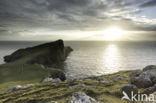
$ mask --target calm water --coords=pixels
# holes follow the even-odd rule
[[[156,64],[156,42],[108,42],[80,42],[76,41],[78,42],[65,42],[65,45],[67,45],[71,46],[74,50],[70,55],[65,62],[65,71],[68,78],[87,77],[85,76],[99,75],[116,72],[122,70],[142,69],[144,67],[148,65],[155,64]],[[0,42],[0,63],[3,63],[3,56],[11,53],[19,48],[28,47],[28,46],[32,46],[42,43],[36,42]]]

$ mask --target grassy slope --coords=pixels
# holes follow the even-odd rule
[[[4,92],[5,91],[10,87],[18,84],[24,85],[24,84],[40,82],[42,79],[50,75],[50,73],[62,72],[61,70],[50,68],[44,68],[44,66],[37,64],[29,65],[31,64],[25,64],[25,62],[29,59],[31,58],[29,57],[21,59],[18,61],[14,62],[1,65],[0,66],[0,93]]]
[[[80,79],[79,81],[71,82],[67,82],[56,84],[55,86],[51,86],[51,84],[49,83],[39,83],[32,87],[28,89],[14,92],[7,94],[1,94],[0,97],[0,102],[15,103],[48,103],[52,100],[56,101],[59,103],[68,103],[69,99],[70,100],[72,93],[79,91],[83,91],[84,92],[88,95],[94,98],[103,103],[128,103],[125,101],[121,101],[121,97],[122,95],[120,91],[120,86],[123,84],[127,84],[128,82],[127,78],[129,78],[129,73],[132,71],[124,71],[113,74],[111,74],[102,76],[100,77],[104,77],[109,80],[112,80],[112,76],[113,77],[117,74],[119,74],[125,78],[123,80],[115,81],[108,83],[94,82],[96,81],[84,79]],[[75,85],[80,83],[84,83],[88,88],[89,86],[90,89],[86,91],[83,87],[78,87],[72,90],[68,89],[69,87],[70,86]],[[91,86],[96,86],[95,88],[90,88],[90,85]]]

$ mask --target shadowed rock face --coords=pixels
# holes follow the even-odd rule
[[[4,57],[4,61],[7,62],[7,63],[16,61],[24,58],[28,58],[27,62],[25,63],[33,64],[38,63],[36,64],[41,64],[45,66],[53,66],[57,64],[59,64],[66,60],[67,57],[71,51],[72,51],[74,50],[70,47],[64,47],[64,45],[63,40],[57,40],[57,41],[44,44],[33,47],[26,48],[24,49],[20,49],[16,51],[10,55]]]

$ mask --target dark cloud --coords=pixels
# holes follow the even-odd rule
[[[151,7],[156,6],[156,0],[151,0],[147,1],[140,5],[140,7],[144,7],[142,8],[147,7]]]
[[[138,26],[138,22],[133,20],[132,18],[128,18],[124,15],[134,15],[138,14],[143,11],[139,8],[138,10],[134,10],[143,0],[89,0],[0,0],[0,35],[20,35],[21,31],[28,32],[34,31],[47,29],[52,31],[71,30],[83,30],[81,31],[90,30],[96,30],[107,27],[109,25],[121,25],[127,29],[132,30],[139,30],[156,31],[155,29],[155,25],[149,25],[151,24],[144,25],[140,24]],[[154,0],[148,2],[145,2],[141,7],[145,7],[150,4],[150,2],[155,3]],[[5,30],[7,31],[2,31]]]

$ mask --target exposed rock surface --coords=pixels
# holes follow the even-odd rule
[[[10,88],[6,91],[6,93],[10,93],[10,92],[19,90],[23,87],[20,85],[16,85],[18,86],[14,86]]]
[[[16,51],[10,55],[4,57],[4,61],[8,63],[9,62],[13,62],[19,60],[23,58],[27,57],[31,58],[26,62],[32,64],[38,63],[36,64],[41,64],[45,66],[54,66],[59,64],[64,61],[71,51],[72,51],[74,50],[70,47],[64,47],[64,45],[63,40],[57,40],[57,41],[44,44],[33,47],[26,48],[24,49],[20,49]]]
[[[146,67],[141,71],[135,71],[130,75],[131,77],[131,84],[134,84],[135,85],[139,88],[147,88],[155,85],[153,84],[156,84],[156,66],[155,65],[151,65]]]
[[[156,91],[156,65],[148,65],[150,66],[145,66],[147,67],[143,68],[143,70],[137,70],[133,71],[130,75],[130,84],[127,84],[120,87],[120,88],[122,92],[125,91],[129,96],[132,90],[134,92],[137,93],[138,89],[136,88],[142,89],[142,93],[145,94],[150,94]]]
[[[73,95],[71,100],[70,103],[98,103],[96,100],[86,95],[85,93],[81,92],[75,92]]]
[[[123,85],[120,87],[121,91],[126,93],[130,98],[131,96],[131,95],[132,90],[134,94],[137,94],[138,92],[138,90],[136,86],[134,85],[128,84],[124,84],[126,85]]]
[[[67,79],[66,78],[65,74],[62,70],[59,70],[55,71],[54,73],[54,71],[50,73],[50,77],[54,79],[59,78],[63,81]]]
[[[6,93],[10,93],[11,92],[21,90],[29,88],[33,86],[33,84],[28,84],[24,86],[19,85],[15,86],[14,86],[10,88],[6,91]]]
[[[143,89],[143,93],[146,94],[150,94],[156,91],[156,83],[154,86],[147,88]]]
[[[120,75],[119,74],[115,75],[112,79],[114,81],[118,81],[123,79],[124,78]]]
[[[58,78],[51,80],[52,83],[60,83],[62,81]]]
[[[41,81],[42,83],[47,82],[49,82],[53,80],[53,78],[48,78],[50,77],[46,78]]]

